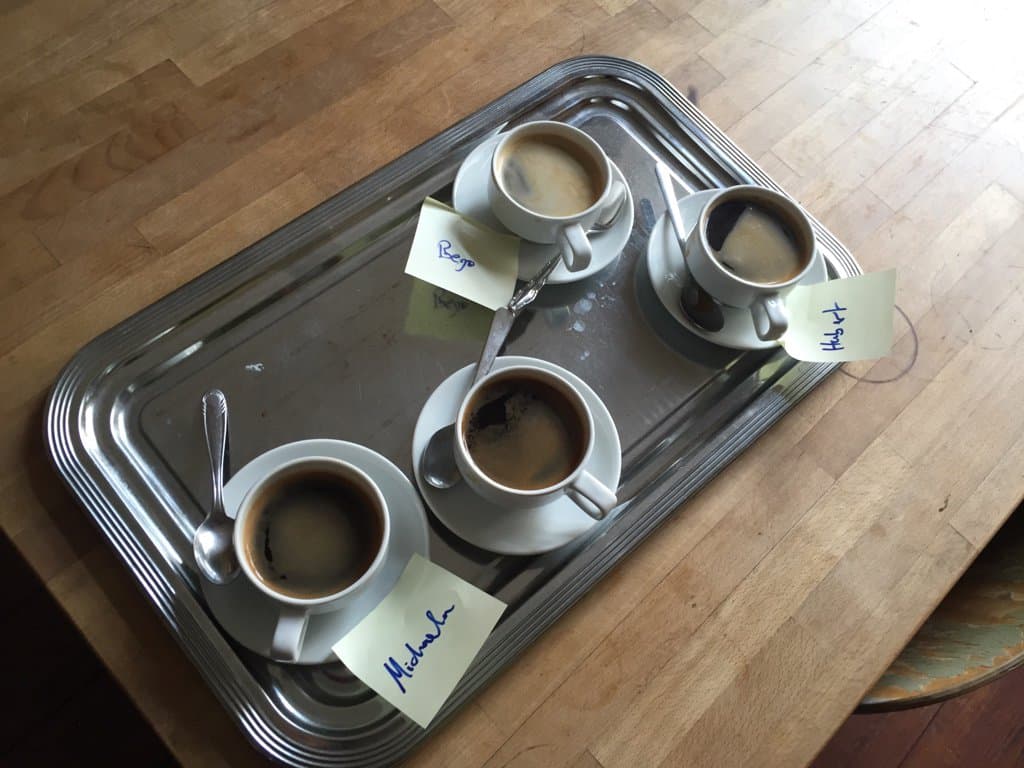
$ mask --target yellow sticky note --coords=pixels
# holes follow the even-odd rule
[[[426,198],[422,205],[415,235],[405,269],[407,274],[442,288],[493,310],[505,305],[511,298],[518,272],[519,238],[495,232],[431,198]]]
[[[881,358],[888,354],[892,345],[895,286],[895,269],[805,286],[797,286],[785,297],[789,316],[789,327],[781,342],[789,355],[800,360],[816,362],[835,362]]]
[[[425,729],[446,700],[473,660],[505,609],[504,603],[419,555],[413,555],[403,574],[390,594],[361,622],[333,646],[333,651],[353,674]]]

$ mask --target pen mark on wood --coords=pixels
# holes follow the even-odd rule
[[[916,362],[919,351],[919,339],[915,328],[911,320],[905,311],[899,306],[895,304],[894,308],[905,320],[908,326],[912,341],[913,346],[910,354],[910,358],[903,368],[893,375],[889,377],[876,379],[857,376],[847,371],[842,366],[839,370],[842,374],[858,381],[866,383],[879,384],[890,383],[902,378],[912,369]]]
[[[534,745],[523,749],[517,752],[504,763],[503,763],[502,768],[506,768],[511,765],[522,756],[537,749],[542,749],[548,747],[549,743],[544,743],[542,744]]]

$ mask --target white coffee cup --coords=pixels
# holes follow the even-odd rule
[[[614,178],[610,160],[596,141],[584,132],[568,124],[552,121],[537,121],[523,124],[507,132],[497,145],[492,156],[488,195],[493,213],[508,230],[524,239],[539,243],[559,245],[564,263],[570,271],[580,271],[588,268],[592,255],[592,249],[587,232],[594,228],[606,228],[617,216],[627,198],[625,184]],[[550,140],[551,147],[570,154],[579,166],[585,169],[594,195],[579,209],[552,215],[532,209],[512,195],[506,183],[504,171],[516,147],[524,140]]]
[[[684,308],[699,321],[700,314],[714,314],[713,303],[717,302],[740,308],[749,308],[758,337],[766,341],[779,339],[789,327],[784,300],[785,295],[804,278],[812,267],[816,246],[814,233],[808,218],[794,201],[778,192],[754,185],[741,185],[724,189],[709,199],[702,208],[696,224],[688,235],[685,246],[685,263],[690,275],[707,296],[692,295],[691,300],[703,306],[699,311],[685,306],[688,293],[684,291]],[[798,264],[794,272],[775,282],[757,282],[743,278],[723,265],[708,240],[708,225],[710,217],[722,204],[748,202],[769,214],[783,227],[796,247]]]
[[[258,482],[246,493],[239,507],[233,531],[233,544],[242,572],[254,586],[277,603],[280,613],[271,644],[271,657],[277,660],[291,662],[298,661],[311,615],[337,611],[363,590],[383,565],[390,542],[391,522],[387,503],[376,483],[364,472],[348,462],[326,457],[306,457],[283,464]],[[375,523],[381,527],[380,543],[368,567],[353,583],[329,593],[312,597],[302,597],[284,592],[259,575],[259,566],[255,563],[253,535],[259,533],[250,517],[260,514],[265,501],[264,492],[293,476],[298,484],[304,474],[328,472],[350,487],[358,488],[369,502],[367,514],[375,516]]]
[[[492,503],[510,510],[538,508],[563,494],[569,495],[587,514],[598,520],[602,519],[618,504],[615,493],[584,468],[592,454],[595,440],[593,415],[585,400],[573,384],[559,374],[532,365],[524,364],[503,368],[488,375],[475,384],[463,398],[456,420],[455,460],[463,479],[481,497]],[[580,449],[575,467],[562,479],[542,488],[520,488],[504,485],[487,474],[478,466],[471,453],[467,441],[467,433],[476,395],[499,382],[533,379],[554,389],[571,408],[573,416],[578,420]]]

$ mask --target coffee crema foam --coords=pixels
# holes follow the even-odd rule
[[[356,482],[322,469],[300,470],[283,477],[261,492],[250,515],[246,533],[246,549],[249,560],[261,581],[277,592],[300,599],[314,599],[332,594],[351,586],[369,569],[381,546],[383,538],[383,521],[375,498]]]
[[[555,485],[570,475],[582,462],[586,439],[585,428],[576,409],[563,393],[546,383],[535,378],[523,376],[496,380],[476,394],[470,405],[464,430],[467,448],[474,462],[484,474],[503,486],[523,490],[537,490]]]
[[[713,211],[708,222],[708,240],[718,261],[737,276],[754,283],[773,284],[786,282],[802,272],[806,262],[793,238],[779,219],[756,204],[739,201],[727,201]]]
[[[574,144],[558,136],[542,135],[528,135],[513,140],[503,148],[499,168],[502,185],[509,196],[525,208],[542,215],[557,217],[571,216],[586,210],[599,200],[602,192],[601,173],[591,157]]]

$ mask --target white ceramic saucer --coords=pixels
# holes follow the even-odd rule
[[[725,324],[720,331],[712,332],[705,330],[690,319],[682,309],[679,303],[682,286],[681,276],[686,268],[680,248],[666,212],[659,218],[651,232],[647,249],[647,265],[653,287],[659,299],[669,313],[682,325],[697,336],[717,345],[743,350],[769,349],[778,345],[778,341],[763,341],[756,335],[750,310],[722,305]],[[679,207],[686,233],[696,224],[701,209],[708,199],[719,190],[704,190],[679,199]],[[798,284],[805,285],[823,282],[828,279],[826,264],[820,251],[816,250],[810,271]]]
[[[459,212],[499,232],[508,232],[491,211],[488,199],[488,181],[490,177],[490,163],[494,148],[502,137],[498,135],[484,141],[469,154],[459,169],[453,185],[453,207]],[[547,283],[560,284],[579,281],[599,272],[612,263],[628,242],[633,226],[633,198],[626,178],[612,161],[612,174],[626,186],[627,198],[610,229],[590,235],[593,252],[591,263],[585,270],[570,272],[563,263],[558,263]],[[542,268],[556,251],[556,246],[522,240],[519,255],[519,279],[528,280]]]
[[[419,471],[420,456],[430,438],[438,428],[454,422],[461,400],[470,387],[475,365],[470,364],[445,379],[430,396],[424,405],[416,424],[413,437],[412,456],[417,485],[430,508],[441,522],[459,537],[478,547],[504,555],[537,555],[567,544],[598,523],[564,495],[537,509],[509,511],[482,499],[463,482],[447,490],[440,490],[426,484]],[[617,489],[621,470],[621,447],[617,430],[610,414],[598,395],[581,379],[565,369],[544,360],[519,356],[506,356],[497,358],[494,371],[513,365],[530,364],[560,374],[577,387],[593,413],[596,437],[594,449],[585,467],[609,488]]]
[[[246,492],[261,478],[281,464],[299,458],[315,456],[331,457],[350,462],[368,474],[378,485],[387,502],[392,518],[391,548],[381,570],[368,585],[365,591],[339,610],[313,616],[310,621],[298,664],[318,664],[336,660],[330,648],[374,608],[391,591],[414,552],[428,558],[428,525],[423,507],[414,487],[397,467],[381,455],[361,445],[330,439],[311,439],[279,446],[254,459],[234,475],[224,488],[224,503],[227,514],[233,519]],[[245,647],[261,655],[269,656],[270,644],[279,613],[275,602],[256,588],[241,574],[229,585],[217,586],[202,578],[202,590],[211,611],[224,630]]]

